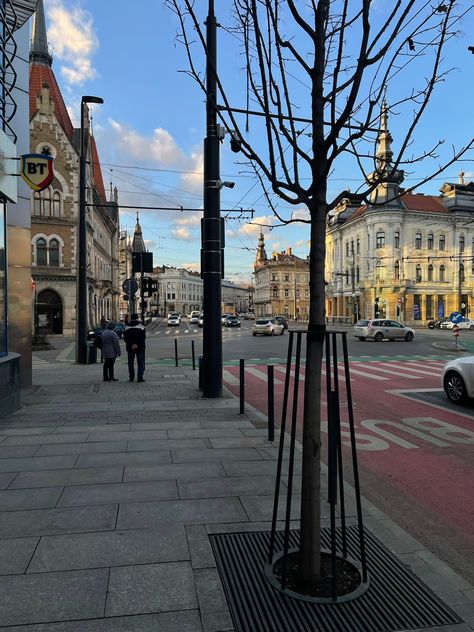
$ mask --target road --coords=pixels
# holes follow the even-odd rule
[[[447,402],[440,385],[440,373],[445,362],[456,354],[445,349],[452,346],[453,337],[451,331],[417,330],[413,343],[399,342],[361,342],[348,335],[348,351],[362,489],[364,495],[382,510],[470,581],[474,581],[474,462],[474,405],[456,407]],[[275,365],[275,394],[277,423],[281,413],[288,334],[275,337],[253,337],[251,333],[252,321],[243,321],[241,329],[223,329],[224,383],[235,394],[239,393],[238,362],[240,358],[246,359],[246,401],[266,415],[267,411],[267,364]],[[157,318],[147,329],[147,362],[175,363],[174,352],[176,339],[180,364],[190,364],[192,340],[195,348],[195,358],[202,353],[202,330],[183,321],[179,328],[167,327],[166,321]],[[70,340],[54,340],[55,350],[34,353],[36,366],[46,361],[72,359],[74,343]],[[474,354],[474,332],[462,332],[461,344]],[[342,429],[347,432],[347,398],[342,396]],[[323,405],[323,431],[328,426]],[[301,438],[301,413],[297,432]],[[348,458],[347,434],[343,438]],[[304,365],[300,374],[304,380]],[[341,379],[341,392],[345,383]]]

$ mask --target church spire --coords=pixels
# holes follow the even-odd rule
[[[139,214],[137,211],[137,222],[135,227],[133,239],[132,244],[132,252],[146,252],[145,244],[143,239],[141,226],[139,222]]]
[[[46,23],[44,9],[43,0],[38,0],[36,11],[33,19],[32,36],[29,59],[31,63],[41,63],[52,67],[52,57],[49,52],[46,30]]]
[[[263,231],[261,231],[259,237],[257,250],[256,257],[254,264],[254,269],[260,268],[268,260],[265,248],[264,238]]]

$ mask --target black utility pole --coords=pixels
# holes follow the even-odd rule
[[[203,279],[203,311],[204,315],[203,326],[203,396],[211,398],[222,397],[222,335],[221,312],[221,229],[220,206],[220,154],[217,124],[217,56],[216,39],[217,23],[214,12],[214,0],[209,0],[206,24],[206,137],[204,141],[204,208],[202,224],[202,253],[201,272]]]
[[[144,306],[145,302],[144,297],[144,282],[143,259],[143,254],[144,253],[140,252],[140,291],[141,313],[141,319],[143,324],[145,324],[145,311]]]
[[[85,140],[84,120],[87,103],[103,103],[103,99],[99,97],[89,96],[83,96],[81,100],[80,118],[81,116],[80,135],[79,176],[78,234],[77,286],[76,293],[76,363],[81,364],[87,364],[87,259],[87,239],[86,216],[86,164],[87,144]]]

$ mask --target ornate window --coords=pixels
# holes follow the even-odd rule
[[[434,246],[434,237],[432,233],[430,233],[427,238],[427,249],[429,250],[433,250]]]
[[[432,264],[431,263],[428,267],[428,281],[433,281],[433,271],[434,269]]]
[[[59,266],[59,243],[57,239],[51,239],[49,243],[49,266]]]
[[[417,232],[415,236],[415,249],[421,249],[422,247],[422,237],[421,233]]]
[[[272,298],[274,299],[278,299],[278,286],[274,286],[272,289]]]
[[[33,198],[33,213],[36,217],[41,215],[41,197],[39,192],[35,192]]]
[[[394,247],[398,249],[399,247],[400,249],[400,234],[398,231],[394,233]]]
[[[439,238],[439,249],[440,251],[444,251],[445,250],[446,242],[445,237],[444,235],[440,235]]]
[[[45,238],[39,238],[36,243],[36,262],[38,266],[47,266],[47,246]]]
[[[385,233],[383,232],[377,232],[376,235],[376,247],[377,249],[386,247],[385,246]]]
[[[441,282],[445,282],[445,266],[443,265],[441,265],[439,269],[439,281]]]
[[[400,264],[398,260],[396,260],[394,266],[394,278],[397,280],[401,279],[400,278]]]
[[[356,253],[359,254],[360,254],[360,240],[361,239],[357,238],[356,245]]]
[[[52,211],[53,211],[52,215],[55,217],[60,217],[60,196],[59,192],[56,191],[53,196],[53,200]]]
[[[465,249],[465,240],[464,236],[460,236],[459,241],[459,251],[460,253],[464,253]]]
[[[42,202],[43,206],[43,211],[42,215],[45,217],[50,217],[51,215],[51,201],[50,190],[49,188],[44,191],[43,196]]]
[[[416,282],[421,282],[422,280],[422,271],[421,266],[419,263],[416,267]]]

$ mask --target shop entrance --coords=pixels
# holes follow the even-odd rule
[[[38,294],[36,305],[36,324],[38,329],[38,333],[43,334],[63,334],[63,316],[62,301],[59,295],[55,292],[51,290],[44,290]]]

